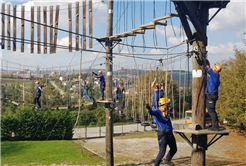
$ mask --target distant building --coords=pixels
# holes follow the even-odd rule
[[[57,75],[55,71],[52,71],[50,75],[48,76],[55,77]]]
[[[35,73],[34,76],[34,77],[39,78],[44,78],[44,74],[39,73]]]
[[[62,81],[62,85],[64,86],[68,86],[72,85],[72,83],[68,81]]]
[[[17,74],[18,77],[26,78],[30,78],[31,74],[30,70],[27,70],[23,71],[18,71]]]

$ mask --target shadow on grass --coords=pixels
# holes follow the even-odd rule
[[[27,144],[24,144],[20,142],[3,141],[2,141],[1,144],[1,157],[9,156],[20,153],[24,151],[29,149],[31,147]]]

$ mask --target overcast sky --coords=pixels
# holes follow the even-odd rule
[[[222,9],[210,23],[207,28],[208,44],[207,48],[208,54],[208,58],[212,64],[221,62],[223,60],[227,60],[234,55],[233,48],[236,47],[240,49],[244,49],[243,42],[245,38],[245,0],[232,0],[225,9]],[[152,22],[153,18],[157,18],[166,15],[170,12],[175,13],[174,5],[168,1],[155,1],[155,6],[153,1],[145,1],[143,4],[138,1],[115,1],[113,13],[114,14],[113,27],[114,29],[113,34],[126,32],[138,27],[142,24],[146,24]],[[37,47],[34,48],[34,54],[30,54],[30,45],[25,44],[25,52],[21,54],[20,49],[21,44],[17,43],[17,52],[5,50],[1,50],[1,59],[21,64],[21,66],[8,63],[9,66],[18,67],[23,69],[27,66],[32,66],[36,67],[38,64],[40,68],[47,68],[72,65],[72,69],[79,69],[80,52],[69,52],[68,49],[57,49],[57,54],[49,54],[49,47],[47,54],[43,54],[43,49],[41,46],[42,54],[37,54]],[[175,46],[183,42],[186,38],[182,29],[180,29],[180,22],[179,18],[172,18],[172,20],[167,19],[167,23],[166,32],[163,26],[156,26],[156,31],[150,30],[146,30],[145,35],[138,35],[134,38],[130,37],[124,38],[121,42],[125,44],[154,47],[159,47],[163,48]],[[7,10],[7,4],[11,4],[11,15],[13,5],[17,5],[17,16],[20,17],[21,5],[25,5],[25,18],[30,20],[30,7],[35,6],[35,14],[34,18],[36,22],[36,14],[37,6],[41,6],[41,12],[44,6],[47,6],[49,10],[49,6],[53,5],[54,12],[53,15],[55,18],[55,6],[60,4],[59,28],[68,30],[68,15],[67,4],[72,3],[73,10],[72,17],[72,28],[75,33],[75,0],[57,1],[37,0],[28,1],[24,0],[12,1],[5,0],[1,2],[5,4],[5,13]],[[100,38],[106,36],[107,3],[96,0],[93,0],[93,37]],[[82,51],[83,60],[82,68],[87,69],[95,59],[92,69],[105,68],[105,54],[101,53],[97,53]],[[146,63],[149,67],[150,62],[156,62],[156,60],[166,56],[167,50],[161,49],[150,49],[136,48],[134,54],[159,54],[157,55],[142,56],[149,60],[136,58],[136,64]],[[130,68],[133,67],[134,59],[130,57],[115,55],[113,63],[119,66],[114,66],[114,69],[120,68],[119,65]],[[68,33],[59,31],[58,34],[58,44],[68,46]],[[117,45],[114,49],[114,53],[132,53],[132,48],[120,45]],[[172,53],[179,53],[187,50],[187,45],[184,44],[172,50],[168,50],[169,57],[175,55],[169,55]],[[104,52],[106,50],[95,40],[93,40],[93,46],[92,50],[100,51]],[[25,22],[25,38],[30,40],[30,23]],[[17,19],[17,37],[20,37],[20,32],[21,23]],[[80,33],[82,33],[82,8],[80,6]],[[181,63],[182,70],[187,66],[186,58],[182,58]],[[217,9],[209,9],[209,18],[215,13]],[[180,62],[178,61],[174,64],[174,69],[179,70],[180,66]],[[37,27],[35,24],[34,29],[35,40],[37,40]],[[43,27],[41,27],[41,41],[43,41]],[[75,46],[75,35],[73,35],[73,46]],[[2,64],[5,70],[6,62],[3,60]],[[47,38],[49,43],[49,28],[47,29],[48,34]],[[43,19],[43,13],[41,13],[41,23]],[[7,23],[7,17],[5,17],[5,23]],[[8,31],[5,26],[5,34]],[[87,38],[87,50],[89,43]],[[4,46],[7,46],[6,41]],[[49,17],[47,21],[49,24]],[[81,0],[79,1],[82,6]],[[50,16],[48,11],[47,15]],[[67,69],[66,67],[61,69]],[[88,27],[88,19],[87,26]],[[12,34],[12,26],[11,31]]]

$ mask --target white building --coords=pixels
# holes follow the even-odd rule
[[[26,71],[18,71],[17,74],[18,77],[27,78],[29,78],[31,76],[31,72],[28,70],[24,70]]]

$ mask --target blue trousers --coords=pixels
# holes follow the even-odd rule
[[[215,110],[216,102],[218,99],[218,95],[207,95],[206,103],[207,105],[208,112],[212,120],[212,127],[214,128],[218,127],[218,118],[217,114]]]
[[[85,98],[91,102],[91,100],[88,94],[88,90],[84,90],[83,95]]]
[[[169,145],[170,150],[167,155],[166,158],[167,161],[171,161],[172,158],[177,151],[177,147],[175,138],[172,132],[165,133],[165,134],[162,132],[158,132],[158,140],[159,148],[159,152],[156,158],[155,162],[155,166],[159,166],[165,154],[167,145]]]
[[[104,99],[104,95],[105,85],[100,85],[100,88],[103,101]]]
[[[34,99],[34,104],[35,106],[37,101],[37,103],[39,108],[41,108],[41,105],[39,99],[41,96],[41,94],[37,94]]]

